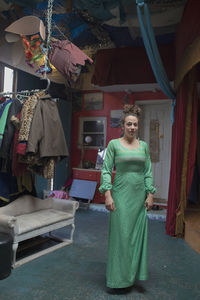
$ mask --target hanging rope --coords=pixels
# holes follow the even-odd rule
[[[52,20],[53,2],[55,0],[48,0],[48,5],[46,15],[46,33],[47,31],[45,46],[44,51],[45,57],[44,68],[43,79],[47,79],[47,72],[49,69],[50,68],[48,62],[48,54],[50,49],[50,45],[52,29]]]
[[[52,29],[52,18],[53,2],[55,0],[48,0],[48,5],[46,19],[47,26],[47,30],[46,45],[48,51],[50,46],[50,41]]]

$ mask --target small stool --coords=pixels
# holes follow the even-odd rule
[[[0,280],[3,279],[4,279],[10,275],[12,266],[12,244],[13,240],[11,236],[9,234],[0,232]]]

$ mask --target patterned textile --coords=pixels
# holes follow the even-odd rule
[[[22,165],[22,166],[26,166],[27,169],[35,174],[42,176],[47,179],[50,179],[54,177],[54,172],[55,164],[57,160],[57,158],[40,158],[40,156],[38,152],[37,154],[33,154],[19,155],[18,158],[18,163]]]
[[[48,198],[54,197],[53,198],[65,199],[69,199],[69,193],[61,190],[53,190],[53,191],[49,193]]]
[[[29,164],[27,169],[38,175],[42,176],[46,179],[50,179],[54,177],[55,159],[51,158],[45,158],[47,159],[42,159],[35,162],[35,164]]]
[[[38,99],[45,95],[45,92],[43,91],[36,93],[28,98],[24,104],[21,113],[21,121],[19,133],[19,142],[22,141],[28,141],[29,134],[32,121],[35,109],[38,102]]]

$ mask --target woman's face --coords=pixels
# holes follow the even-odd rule
[[[124,136],[128,138],[132,138],[135,137],[138,131],[138,118],[135,116],[130,116],[132,115],[128,116],[127,116],[124,121],[124,127],[123,125],[124,132]]]

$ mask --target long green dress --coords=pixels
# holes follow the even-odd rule
[[[148,193],[155,193],[156,189],[153,185],[152,171],[148,145],[144,141],[140,141],[140,146],[136,149],[131,150],[120,144],[120,139],[112,139],[108,145],[106,155],[103,165],[101,175],[101,183],[99,191],[104,194],[106,190],[111,190],[116,210],[110,213],[108,250],[107,271],[107,286],[111,288],[124,288],[133,285],[135,279],[143,280],[147,280],[147,212],[144,206],[146,197]],[[116,173],[113,184],[111,183],[112,171],[114,164],[116,169]]]

